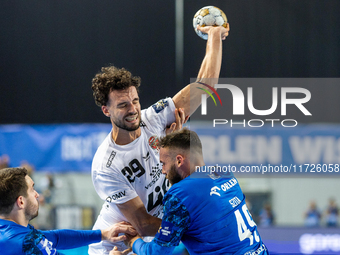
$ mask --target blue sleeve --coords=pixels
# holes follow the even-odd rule
[[[133,251],[138,254],[161,254],[163,255],[172,254],[172,252],[179,243],[185,231],[189,227],[190,223],[190,218],[189,213],[187,209],[183,203],[175,196],[168,194],[166,194],[163,201],[164,207],[164,214],[161,226],[152,242],[148,243],[145,242],[140,239],[136,240],[133,245]]]
[[[53,247],[59,249],[70,249],[88,245],[92,243],[100,242],[101,240],[101,230],[67,230],[66,229],[62,230],[41,231],[46,237],[47,239],[53,243]]]
[[[175,247],[167,247],[159,245],[153,241],[149,243],[147,242],[145,242],[141,239],[137,239],[133,244],[133,252],[139,255],[142,254],[154,254],[171,255]]]

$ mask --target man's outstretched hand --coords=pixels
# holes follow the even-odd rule
[[[222,26],[218,26],[216,27],[212,26],[208,26],[202,27],[198,25],[197,28],[197,29],[203,33],[205,33],[209,35],[211,33],[220,33],[222,40],[225,40],[226,38],[229,34],[230,26],[229,28],[229,23],[227,23],[227,27],[225,28]]]
[[[118,251],[118,249],[116,245],[110,252],[109,255],[126,255],[133,250],[130,248],[125,250],[121,252],[122,251]]]
[[[122,235],[118,236],[118,234],[123,233],[133,236],[137,235],[137,231],[134,229],[130,223],[122,221],[122,222],[117,223],[103,230],[101,230],[102,234],[102,240],[110,241],[111,242],[116,243],[114,242],[124,241],[127,239],[126,235]]]

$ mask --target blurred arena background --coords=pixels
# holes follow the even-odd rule
[[[313,118],[302,118],[297,112],[291,117],[299,120],[299,125],[295,129],[273,128],[254,129],[248,128],[219,128],[214,130],[209,125],[190,123],[204,139],[208,163],[229,164],[222,152],[230,152],[229,163],[237,165],[271,165],[340,164],[339,78],[340,74],[340,2],[336,0],[230,0],[118,1],[110,0],[95,1],[85,0],[33,1],[14,0],[2,1],[0,11],[1,54],[0,131],[0,166],[29,165],[38,190],[46,201],[41,201],[40,215],[34,223],[42,229],[57,228],[91,229],[102,204],[93,187],[90,174],[91,159],[97,147],[110,129],[109,121],[95,104],[92,96],[91,80],[101,67],[111,64],[126,68],[134,74],[142,78],[140,98],[142,109],[167,96],[172,96],[196,76],[205,52],[205,42],[196,35],[192,27],[192,19],[195,12],[203,6],[212,5],[219,7],[226,13],[230,24],[230,35],[223,44],[223,58],[221,77],[239,80],[246,78],[279,79],[285,81],[301,79],[303,84],[313,77],[305,87],[311,91],[312,97],[307,107],[313,114]],[[260,228],[261,236],[274,254],[340,254],[340,241],[338,212],[335,227],[328,223],[330,207],[333,215],[340,201],[340,172],[316,172],[296,174],[241,175],[237,176],[246,196],[254,218]],[[252,147],[252,152],[238,148],[238,144]],[[264,151],[260,156],[256,149]],[[271,98],[266,97],[270,107]]]

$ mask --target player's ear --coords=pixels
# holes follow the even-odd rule
[[[18,208],[23,209],[25,204],[25,198],[23,196],[19,196],[17,199],[15,204]]]
[[[105,116],[110,117],[111,116],[107,106],[103,105],[101,108],[103,113],[104,113]]]
[[[184,157],[182,155],[178,154],[176,157],[176,163],[177,167],[181,167],[182,166],[184,161]]]

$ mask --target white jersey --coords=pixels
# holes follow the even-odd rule
[[[96,191],[100,197],[105,201],[93,229],[103,229],[108,227],[115,223],[122,221],[127,221],[116,205],[124,203],[138,196],[142,201],[148,213],[161,219],[163,214],[162,198],[171,185],[162,173],[162,169],[160,165],[158,147],[157,149],[158,138],[165,135],[165,127],[175,121],[175,106],[171,98],[167,98],[160,101],[146,109],[141,111],[141,135],[134,141],[126,145],[119,145],[115,144],[110,133],[99,147],[94,157],[92,164],[92,180]],[[113,244],[104,241],[96,244],[90,245],[89,254],[109,254],[109,252],[116,245],[120,250],[127,249],[123,242]]]

